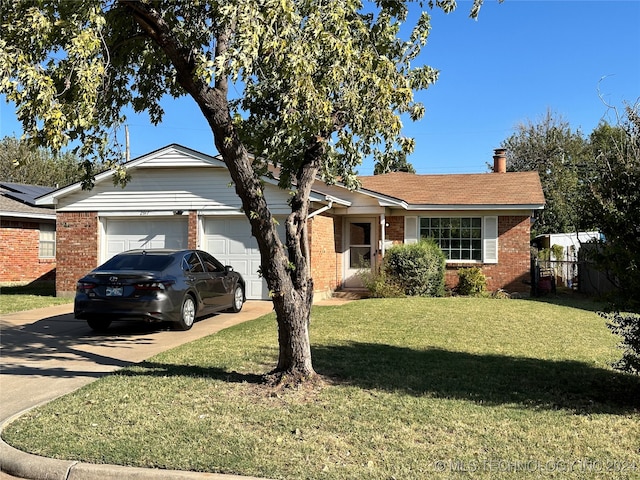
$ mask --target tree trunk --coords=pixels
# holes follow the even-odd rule
[[[314,370],[312,364],[309,335],[310,315],[313,294],[312,280],[309,280],[309,286],[303,289],[293,290],[283,295],[274,296],[273,301],[278,321],[278,331],[279,353],[278,363],[274,373],[284,376],[292,376],[294,381],[301,381],[314,375]]]
[[[145,3],[133,0],[120,0],[129,8],[144,31],[172,61],[177,73],[176,79],[196,102],[209,124],[213,133],[215,145],[227,166],[260,251],[262,275],[266,280],[272,296],[278,324],[279,352],[278,364],[273,372],[276,381],[297,383],[313,376],[309,335],[309,323],[313,292],[313,282],[310,275],[307,229],[307,219],[311,187],[317,173],[323,151],[323,141],[313,138],[295,174],[296,190],[291,201],[291,211],[286,224],[286,246],[279,239],[275,223],[263,194],[264,185],[253,168],[252,161],[234,126],[230,114],[227,96],[227,79],[223,77],[217,78],[214,88],[192,75],[195,67],[191,50],[181,45],[157,10]],[[218,55],[227,49],[231,31],[219,33],[216,49]]]

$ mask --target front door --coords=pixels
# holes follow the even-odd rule
[[[347,288],[361,288],[363,284],[361,279],[359,273],[363,271],[370,271],[375,265],[375,252],[376,232],[375,227],[376,223],[375,218],[353,218],[347,220],[346,237],[347,246],[345,258],[345,267],[344,286]]]

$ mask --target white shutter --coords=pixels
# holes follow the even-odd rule
[[[414,216],[405,216],[404,241],[405,244],[413,244],[418,242],[419,235],[418,228],[418,217]]]
[[[483,259],[484,263],[498,263],[498,216],[484,216],[483,241]]]

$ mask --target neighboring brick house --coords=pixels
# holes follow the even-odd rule
[[[359,288],[359,273],[364,268],[375,268],[386,248],[395,243],[414,242],[423,236],[437,236],[450,258],[447,264],[447,282],[454,286],[458,267],[480,265],[488,279],[489,288],[523,292],[529,287],[524,283],[529,273],[529,230],[531,213],[545,205],[537,172],[464,175],[418,175],[398,173],[361,178],[363,189],[352,192],[340,185],[326,185],[317,180],[312,191],[308,229],[312,274],[317,295],[321,296],[337,289]],[[57,295],[73,295],[77,279],[118,252],[139,247],[202,248],[242,273],[247,283],[247,298],[266,299],[269,294],[264,281],[259,277],[260,256],[225,166],[220,159],[177,145],[171,145],[127,163],[131,181],[124,189],[112,186],[111,171],[97,175],[93,191],[83,191],[78,183],[38,198],[38,204],[57,206],[58,252]],[[288,207],[289,193],[278,188],[276,181],[265,179],[265,196],[282,230]]]
[[[53,280],[56,266],[55,249],[56,245],[55,230],[55,211],[51,208],[36,207],[35,198],[52,191],[53,188],[5,182],[0,182],[0,284],[22,284],[32,282],[36,280]]]

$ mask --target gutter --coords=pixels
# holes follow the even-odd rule
[[[311,213],[307,216],[307,220],[312,218],[317,215],[326,211],[332,208],[333,206],[333,199],[326,197],[325,196],[325,200],[328,200],[329,204],[325,206],[318,209]]]

